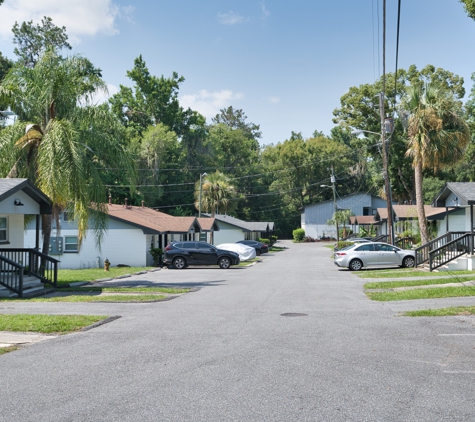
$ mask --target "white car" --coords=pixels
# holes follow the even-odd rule
[[[240,261],[247,261],[252,259],[256,257],[256,252],[255,248],[243,244],[237,243],[227,243],[216,246],[219,249],[231,251],[238,253]]]
[[[364,267],[377,266],[382,266],[389,267],[393,266],[408,267],[414,267],[415,263],[415,251],[401,249],[397,247],[386,243],[376,242],[369,242],[351,245],[334,253],[334,264],[340,267],[348,267],[350,270],[357,271]]]

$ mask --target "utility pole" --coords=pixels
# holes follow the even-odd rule
[[[388,167],[388,147],[386,139],[386,126],[385,103],[384,105],[386,82],[385,64],[386,44],[386,0],[383,0],[383,64],[382,87],[382,91],[379,97],[380,106],[381,126],[382,153],[383,157],[383,171],[385,182],[385,186],[388,218],[387,223],[387,230],[389,239],[388,242],[394,245],[394,232],[392,206],[392,198]]]
[[[336,227],[336,231],[337,243],[339,240],[339,232],[338,221],[336,217],[336,215],[338,207],[336,201],[336,187],[335,185],[336,179],[333,172],[333,165],[331,169],[332,170],[331,179],[333,194],[334,209],[335,223]]]

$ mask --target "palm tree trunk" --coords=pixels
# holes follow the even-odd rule
[[[51,214],[43,214],[42,217],[42,223],[43,243],[42,252],[47,255],[49,254],[49,250],[50,242],[52,227],[52,218]]]
[[[429,240],[426,217],[425,214],[423,196],[422,183],[423,179],[422,174],[422,163],[419,158],[415,167],[415,180],[416,200],[416,204],[419,222],[421,241],[422,245],[427,244]]]

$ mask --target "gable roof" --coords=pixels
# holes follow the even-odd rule
[[[226,215],[220,215],[218,214],[213,217],[219,222],[224,222],[231,225],[241,229],[245,232],[265,232],[274,230],[274,222],[248,222],[241,220],[237,218]],[[211,214],[203,214],[207,217]]]
[[[145,234],[171,234],[169,233],[186,234],[193,230],[199,232],[201,227],[196,217],[176,217],[145,207],[129,206],[112,204],[108,204],[108,213],[111,218],[126,222],[142,229]],[[211,227],[213,227],[214,219],[211,223]]]
[[[0,202],[4,200],[12,195],[17,192],[21,190],[28,195],[35,201],[40,205],[40,214],[52,214],[52,209],[51,200],[39,189],[31,183],[28,179],[20,178],[0,178]]]
[[[448,197],[453,194],[457,199],[453,204],[455,206],[464,206],[471,205],[475,204],[475,182],[448,182],[442,189],[439,193],[434,200],[432,204],[435,207],[445,207],[445,204]]]

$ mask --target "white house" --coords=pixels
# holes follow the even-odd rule
[[[275,226],[273,222],[247,222],[231,216],[218,214],[213,217],[219,227],[219,231],[213,233],[213,244],[217,245],[225,243],[234,243],[241,240],[256,240],[259,238],[270,238],[274,231]],[[209,213],[204,216],[210,217]]]
[[[97,244],[92,230],[88,230],[80,246],[77,225],[68,212],[63,212],[59,219],[59,228],[55,223],[51,234],[50,255],[59,260],[59,267],[71,269],[101,267],[107,257],[113,267],[119,264],[133,266],[153,266],[153,259],[150,253],[150,247],[163,248],[172,240],[198,240],[200,232],[219,230],[213,219],[198,219],[194,217],[176,217],[145,207],[113,204],[109,203],[107,227],[100,248]],[[34,242],[33,230],[26,230],[25,242],[28,246]]]
[[[50,199],[30,182],[26,179],[10,178],[2,178],[0,182],[0,296],[9,296],[13,294],[21,296],[28,290],[30,294],[34,290],[43,289],[43,283],[55,285],[57,264],[56,260],[40,253],[40,235],[39,231],[41,215],[51,214],[52,210]],[[32,224],[32,237],[29,245],[25,246],[24,235],[24,229],[25,215],[34,216],[35,220]]]

